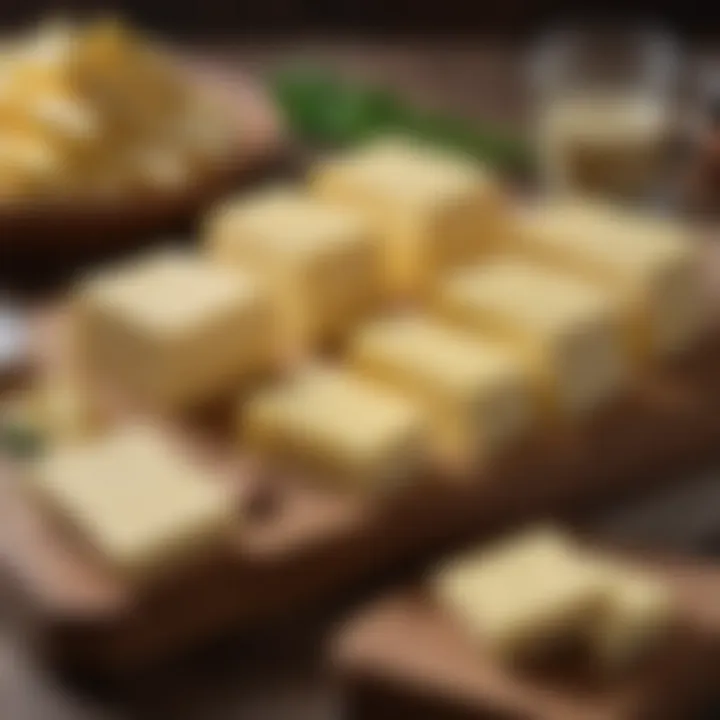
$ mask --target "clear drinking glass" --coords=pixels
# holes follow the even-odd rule
[[[619,28],[603,26],[566,28],[551,33],[544,38],[532,57],[531,76],[537,99],[536,131],[542,179],[546,189],[556,192],[584,192],[641,196],[653,190],[660,178],[665,153],[670,139],[679,66],[679,50],[671,36],[650,27]]]

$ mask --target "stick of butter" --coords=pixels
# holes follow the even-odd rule
[[[257,452],[296,463],[330,483],[356,490],[387,490],[407,481],[422,467],[426,438],[424,418],[420,410],[409,401],[380,388],[369,381],[340,370],[322,367],[314,367],[298,373],[284,385],[262,392],[242,409],[240,419],[242,434],[249,447]]]
[[[575,416],[588,412],[616,396],[625,386],[628,370],[616,308],[609,296],[589,284],[565,274],[520,259],[498,258],[492,261],[457,271],[440,284],[435,299],[436,310],[447,319],[483,335],[500,338],[511,344],[524,360],[536,379],[541,396],[550,409]]]
[[[622,300],[626,317],[629,346],[642,357],[667,355],[680,352],[691,346],[700,334],[707,318],[707,309],[698,266],[699,258],[687,228],[671,220],[634,214],[587,201],[556,200],[519,211],[512,237],[515,244],[523,253],[601,284]]]
[[[474,639],[505,661],[520,662],[536,656],[571,638],[581,641],[586,637],[587,629],[598,611],[600,580],[593,567],[582,562],[572,543],[554,528],[541,527],[532,529],[492,547],[462,557],[441,568],[433,579],[434,592],[439,601]]]
[[[444,271],[476,259],[498,240],[504,220],[504,202],[494,181],[473,163],[408,141],[384,139],[343,157],[329,160],[316,168],[311,179],[311,187],[319,197],[362,211],[371,219],[382,241],[385,284],[393,294],[415,295]]]
[[[44,505],[67,521],[109,566],[135,581],[151,581],[213,547],[218,546],[235,521],[233,502],[218,479],[179,454],[176,447],[161,432],[148,426],[135,425],[118,428],[108,435],[82,443],[58,446],[39,461],[30,478],[31,486]]]
[[[518,359],[497,343],[486,342],[424,317],[412,315],[381,320],[362,328],[353,339],[350,351],[352,365],[360,372],[407,395],[424,406],[433,426],[436,443],[441,452],[459,453],[462,458],[488,458],[523,435],[532,426],[534,398],[531,383]]]
[[[269,282],[284,328],[286,342],[291,347],[302,346],[343,333],[378,304],[380,290],[379,279],[378,247],[367,224],[356,212],[330,206],[291,189],[273,188],[253,195],[223,203],[207,219],[205,232],[208,254],[222,264],[252,268]]]
[[[273,315],[269,300],[251,277],[178,252],[165,250],[104,272],[82,283],[77,291],[75,305],[82,348],[91,367],[104,377],[116,380],[143,400],[160,409],[179,409],[204,402],[232,389],[245,378],[268,368],[272,360],[274,337]]]

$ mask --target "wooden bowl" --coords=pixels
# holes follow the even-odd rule
[[[260,85],[241,72],[226,70],[207,62],[183,58],[177,61],[192,83],[221,103],[237,121],[237,141],[225,157],[195,180],[178,189],[146,191],[113,197],[65,197],[0,201],[0,259],[44,264],[71,257],[110,253],[135,245],[149,235],[172,230],[193,219],[210,202],[233,188],[237,182],[279,156],[285,144],[285,133],[271,100]]]

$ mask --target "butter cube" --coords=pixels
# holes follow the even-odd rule
[[[439,601],[471,637],[502,659],[513,662],[526,660],[552,649],[556,644],[585,638],[588,626],[597,613],[599,578],[593,567],[582,562],[571,542],[553,528],[538,528],[452,562],[439,570],[433,581],[434,591]]]
[[[375,307],[379,298],[379,281],[376,243],[367,224],[354,212],[333,207],[289,189],[276,188],[219,206],[206,223],[206,237],[209,255],[222,264],[252,268],[269,283],[284,328],[283,333],[290,347],[303,346],[314,341],[337,337]]]
[[[576,416],[590,411],[617,395],[624,387],[628,372],[628,365],[622,344],[616,308],[609,296],[590,284],[561,273],[519,259],[500,258],[456,272],[439,286],[435,306],[443,316],[459,325],[486,335],[503,339],[512,345],[524,360],[536,379],[541,396],[552,411]]]
[[[205,402],[233,389],[243,379],[267,368],[272,358],[273,328],[271,307],[268,299],[249,276],[176,252],[160,252],[102,273],[82,284],[77,293],[77,308],[81,341],[91,368],[126,387],[144,402],[163,410],[180,409]]]
[[[426,436],[422,414],[412,403],[380,388],[368,381],[345,372],[329,368],[314,367],[300,372],[284,385],[261,393],[245,407],[241,417],[242,429],[246,442],[255,451],[299,465],[331,484],[353,490],[389,490],[409,480],[422,466]]]
[[[603,563],[600,568],[603,578],[604,607],[595,624],[592,640],[594,652],[600,664],[612,670],[624,670],[654,648],[667,634],[673,623],[675,613],[673,599],[667,586],[660,581],[636,571],[611,563]]]
[[[221,547],[222,540],[233,524],[233,505],[227,492],[214,476],[180,455],[168,438],[152,427],[139,425],[122,427],[103,437],[80,444],[59,446],[41,459],[31,476],[31,487],[45,507],[68,523],[111,569],[135,581],[152,581],[159,576],[180,568],[212,547]]]
[[[371,220],[382,241],[385,284],[393,294],[412,295],[424,289],[446,270],[476,259],[499,239],[504,217],[504,204],[497,185],[484,171],[469,161],[406,141],[384,139],[343,157],[328,161],[317,168],[310,183],[318,197],[361,210]]]
[[[484,341],[420,316],[405,316],[378,321],[364,328],[355,336],[351,348],[351,362],[358,371],[404,393],[423,406],[432,421],[436,444],[443,451],[458,452],[464,458],[487,457],[506,447],[528,430],[533,418],[533,397],[530,381],[516,357],[498,344]]]
[[[640,356],[664,356],[682,351],[691,346],[700,334],[707,318],[707,303],[699,274],[699,256],[687,229],[675,221],[625,212],[587,201],[558,200],[519,212],[513,237],[516,246],[529,255],[597,282],[614,294],[622,302],[626,318],[629,346]]]

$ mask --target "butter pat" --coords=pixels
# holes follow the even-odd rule
[[[533,396],[530,382],[517,358],[496,343],[484,341],[420,316],[405,316],[378,321],[362,329],[353,340],[351,350],[352,365],[360,372],[405,394],[422,405],[433,424],[435,442],[442,451],[458,452],[464,458],[485,458],[506,447],[528,430],[533,418]]]
[[[513,236],[515,243],[524,253],[599,283],[620,299],[624,308],[630,347],[642,356],[664,356],[682,351],[690,347],[700,334],[707,318],[706,300],[699,273],[699,258],[688,230],[676,221],[625,212],[587,201],[573,200],[558,200],[527,209],[518,214]]]
[[[433,585],[437,598],[472,638],[503,660],[513,662],[526,660],[552,649],[558,642],[564,643],[570,639],[583,641],[589,623],[597,613],[599,584],[597,573],[579,559],[572,544],[553,528],[538,528],[450,563],[437,572]]]
[[[504,218],[504,203],[495,181],[470,161],[405,141],[386,139],[339,158],[328,161],[316,168],[311,183],[316,194],[324,199],[362,211],[373,223],[382,241],[385,283],[392,293],[413,294],[423,289],[449,268],[472,261],[498,241]]]
[[[226,265],[252,268],[269,284],[284,327],[284,335],[290,347],[336,337],[343,333],[376,306],[379,298],[378,249],[367,224],[354,212],[333,207],[291,189],[276,188],[222,204],[208,217],[205,233],[209,256]]]
[[[254,451],[299,465],[330,484],[355,490],[389,490],[409,480],[422,466],[426,438],[423,418],[418,408],[405,399],[383,390],[370,382],[339,370],[317,367],[302,371],[283,385],[263,392],[245,406],[241,418],[244,439]]]
[[[102,438],[84,443],[59,447],[40,460],[31,477],[32,488],[45,506],[71,524],[85,542],[113,569],[135,580],[150,581],[219,545],[233,524],[233,506],[228,494],[214,477],[180,455],[167,437],[158,431],[146,426],[130,426],[121,428]]]
[[[609,297],[591,284],[520,259],[501,258],[456,272],[439,286],[436,298],[436,309],[448,320],[486,336],[502,339],[518,352],[535,378],[541,395],[552,410],[576,416],[588,412],[614,397],[623,389],[627,376],[627,367],[616,308]]]
[[[83,349],[93,369],[125,386],[140,399],[159,409],[178,409],[202,403],[231,390],[245,378],[267,368],[271,360],[274,328],[269,300],[249,276],[176,252],[157,253],[100,274],[82,284],[77,293],[76,306]]]

